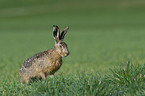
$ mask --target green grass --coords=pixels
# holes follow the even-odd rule
[[[35,2],[32,0],[19,1],[15,0],[12,1],[8,0],[1,0],[0,3],[0,72],[0,94],[5,96],[10,95],[40,95],[44,96],[53,95],[68,95],[77,96],[104,95],[144,95],[145,93],[145,76],[145,47],[144,43],[145,39],[145,18],[144,20],[145,14],[144,10],[145,8],[145,2],[140,0],[136,1],[137,0],[128,1],[130,0],[121,0],[123,1],[115,0],[108,1],[102,0],[75,0],[71,1],[65,0],[42,1],[36,0]],[[67,26],[71,27],[70,28],[64,40],[68,45],[70,51],[70,55],[63,59],[63,64],[59,71],[55,75],[55,80],[50,79],[52,78],[47,77],[45,81],[38,81],[28,85],[21,85],[19,81],[18,72],[22,62],[27,58],[37,53],[47,49],[53,47],[54,41],[52,35],[52,25],[57,23],[61,30]],[[132,63],[125,63],[129,61]]]
[[[17,80],[15,81],[11,81],[7,80],[4,82],[0,84],[1,85],[0,90],[1,95],[40,95],[44,96],[53,95],[57,96],[59,95],[64,96],[73,95],[71,96],[78,95],[76,96],[85,95],[89,96],[91,95],[95,96],[106,95],[110,96],[115,95],[115,96],[122,95],[131,95],[129,96],[136,95],[144,95],[145,93],[145,75],[144,77],[145,71],[145,65],[143,66],[138,65],[136,66],[133,65],[129,62],[128,61],[125,68],[116,68],[113,70],[111,70],[111,74],[108,74],[104,76],[100,75],[96,74],[98,73],[94,73],[84,74],[84,73],[73,75],[66,75],[66,76],[62,74],[61,75],[57,75],[54,81],[52,78],[48,78],[44,81],[37,81],[32,83],[28,85],[21,85]]]

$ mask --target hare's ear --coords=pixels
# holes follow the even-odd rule
[[[57,25],[53,25],[53,36],[56,42],[58,43],[59,41],[60,34],[59,27]]]
[[[60,40],[63,40],[65,35],[67,32],[69,28],[70,27],[66,27],[62,32],[60,36]]]

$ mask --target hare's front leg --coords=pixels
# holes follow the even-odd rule
[[[53,78],[54,81],[54,74],[53,74],[49,76],[52,78]]]
[[[45,73],[41,72],[40,75],[45,81]]]

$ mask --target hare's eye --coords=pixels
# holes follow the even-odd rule
[[[61,48],[62,48],[62,45],[58,46]]]

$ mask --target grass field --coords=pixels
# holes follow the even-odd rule
[[[145,95],[145,25],[145,11],[145,1],[141,0],[120,0],[72,0],[73,1],[65,0],[42,1],[36,0],[37,1],[29,0],[22,1],[12,0],[14,1],[6,0],[1,0],[0,3],[0,72],[0,95],[6,96],[11,95],[19,95],[17,96],[26,95],[32,95],[49,96],[53,95],[58,96],[58,95],[67,96],[95,96],[112,95],[114,96],[119,95],[123,95],[130,96],[137,95],[141,96]],[[56,24],[61,28],[59,29],[63,29],[67,26],[71,27],[68,32],[64,41],[68,44],[68,47],[70,51],[70,55],[63,59],[63,64],[59,71],[55,74],[55,78],[53,81],[51,78],[47,77],[45,81],[38,81],[31,84],[25,85],[21,85],[19,79],[18,73],[22,62],[27,58],[37,53],[47,49],[53,47],[54,43],[52,35],[52,25]]]

